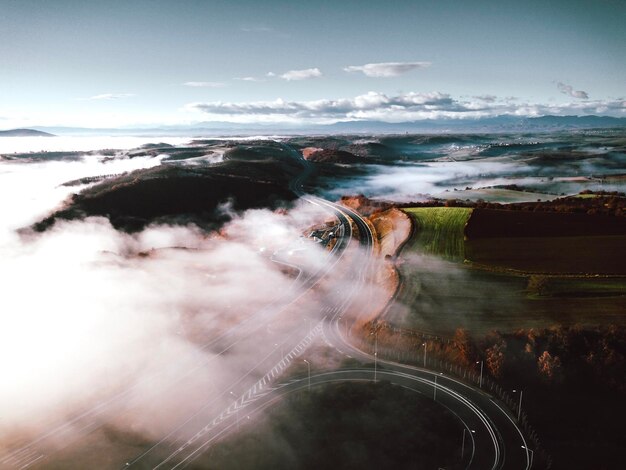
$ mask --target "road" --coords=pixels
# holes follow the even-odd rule
[[[465,424],[476,442],[474,458],[467,461],[466,469],[498,469],[527,470],[531,468],[532,452],[528,450],[528,443],[510,412],[489,395],[452,377],[428,370],[379,359],[353,345],[343,333],[346,328],[340,328],[340,320],[349,308],[349,304],[343,308],[335,310],[332,316],[326,318],[323,324],[324,337],[341,353],[365,363],[375,361],[375,370],[380,366],[385,368],[378,372],[378,378],[387,378],[390,382],[409,387],[415,386],[425,393],[436,388],[441,390],[438,400],[446,406],[462,420]],[[335,206],[336,210],[345,212],[358,227],[361,247],[369,256],[356,258],[352,267],[355,291],[348,294],[353,301],[363,287],[372,256],[373,242],[373,235],[369,226],[357,212],[340,206]]]
[[[527,449],[527,442],[511,414],[489,395],[460,381],[436,372],[387,361],[381,361],[356,347],[340,332],[339,321],[366,287],[366,279],[373,258],[374,236],[367,222],[355,211],[323,199],[305,194],[302,185],[312,172],[311,165],[302,159],[300,154],[292,149],[295,158],[303,160],[305,172],[292,183],[292,189],[303,199],[326,209],[335,216],[345,228],[344,235],[339,242],[342,254],[351,242],[351,222],[358,228],[360,255],[350,257],[348,289],[336,303],[325,308],[326,315],[319,326],[325,339],[342,355],[354,358],[364,363],[375,362],[375,368],[362,370],[340,370],[289,381],[285,383],[277,383],[270,380],[259,382],[239,396],[231,406],[185,441],[169,448],[169,453],[153,453],[154,461],[145,459],[145,455],[130,464],[136,468],[175,469],[185,468],[214,443],[239,427],[242,419],[245,423],[258,412],[276,403],[287,394],[312,386],[333,382],[349,380],[385,380],[429,396],[437,394],[437,401],[452,411],[463,423],[468,433],[468,451],[463,462],[466,469],[531,469],[531,455]],[[290,362],[299,356],[290,353],[286,356]]]
[[[382,361],[355,347],[341,332],[339,321],[364,289],[373,254],[374,235],[366,221],[355,211],[323,199],[303,194],[302,184],[311,173],[311,164],[304,162],[306,177],[298,177],[291,188],[307,201],[328,208],[343,224],[350,220],[358,229],[361,256],[352,256],[349,272],[352,281],[338,304],[325,307],[328,314],[321,323],[322,333],[329,344],[336,348],[339,354],[354,358],[364,363],[374,362],[374,370],[341,370],[305,377],[280,384],[271,384],[260,393],[253,389],[244,394],[216,420],[183,443],[154,467],[144,467],[173,469],[184,468],[215,442],[240,426],[241,415],[245,416],[244,423],[258,412],[276,403],[287,394],[309,387],[337,381],[356,380],[360,381],[385,380],[434,398],[453,412],[462,422],[468,433],[468,451],[462,463],[468,469],[531,469],[532,454],[527,449],[528,444],[511,414],[489,395],[452,377],[431,371],[388,361]],[[303,158],[297,153],[296,158]]]
[[[437,401],[457,415],[469,432],[468,451],[464,463],[468,469],[530,469],[530,457],[524,437],[510,414],[488,395],[453,378],[431,371],[378,359],[354,346],[340,331],[339,322],[367,287],[366,282],[373,258],[374,236],[368,224],[356,211],[315,196],[305,194],[303,186],[314,170],[313,165],[305,161],[299,152],[284,145],[303,164],[303,172],[291,182],[290,188],[304,200],[321,208],[336,217],[340,224],[337,242],[323,264],[317,271],[299,276],[293,288],[243,322],[203,345],[204,349],[217,351],[216,358],[243,344],[259,344],[259,324],[255,318],[273,318],[309,292],[343,261],[342,270],[346,269],[348,280],[341,296],[323,308],[320,322],[305,329],[297,329],[275,348],[259,348],[258,360],[241,377],[204,403],[199,403],[196,412],[184,419],[166,435],[143,453],[121,464],[122,468],[141,468],[166,469],[183,468],[204,452],[212,443],[239,427],[242,416],[249,417],[274,404],[287,394],[309,386],[308,376],[281,384],[280,379],[283,372],[296,361],[302,362],[302,353],[321,336],[343,356],[350,356],[364,364],[375,362],[375,369],[341,370],[310,376],[311,386],[346,380],[386,380],[428,396],[437,393]],[[54,456],[54,446],[48,445],[50,441],[58,442],[77,428],[90,432],[101,426],[100,416],[128,398],[133,392],[132,387],[87,410],[69,423],[64,422],[30,442],[15,448],[0,458],[0,468],[26,468],[43,465]],[[207,366],[206,362],[180,364],[180,375],[174,382],[181,381]],[[354,240],[353,225],[358,231],[359,256],[343,257]],[[277,347],[286,350],[277,359]],[[231,404],[224,409],[223,404],[230,396]]]
[[[488,416],[479,408],[475,406],[461,394],[444,384],[437,383],[436,401],[453,412],[462,423],[467,431],[463,462],[464,468],[475,469],[517,468],[500,465],[502,460],[493,452],[498,438],[498,430],[494,428]],[[269,392],[250,403],[240,406],[238,414],[231,413],[229,420],[224,420],[191,449],[183,449],[177,454],[178,460],[172,465],[163,468],[180,469],[185,468],[216,442],[225,436],[243,426],[249,425],[259,413],[279,402],[291,393],[306,391],[309,387],[309,377],[296,380],[292,380],[273,386]],[[427,397],[433,398],[435,387],[434,381],[413,375],[391,370],[379,370],[377,374],[377,378],[413,391]],[[311,375],[310,380],[310,388],[340,382],[374,382],[373,369],[340,370]],[[462,436],[453,436],[460,444]],[[164,461],[166,465],[172,461]]]
[[[531,455],[526,449],[527,442],[509,412],[487,394],[458,380],[436,372],[387,361],[379,360],[351,344],[342,332],[339,321],[362,292],[371,260],[371,252],[373,248],[373,235],[368,225],[358,213],[328,201],[312,198],[316,203],[325,205],[342,216],[350,219],[359,228],[359,244],[368,256],[356,256],[351,258],[350,274],[353,280],[348,291],[337,304],[326,308],[328,314],[320,324],[322,334],[329,344],[337,349],[338,354],[354,358],[363,363],[375,363],[375,369],[339,370],[310,376],[311,387],[338,381],[364,381],[385,380],[433,398],[451,411],[460,419],[467,431],[467,450],[463,461],[464,469],[530,469]],[[280,401],[285,395],[309,387],[309,377],[303,377],[283,383],[270,383],[262,390],[250,389],[216,419],[187,440],[173,448],[171,453],[159,456],[158,462],[137,468],[151,468],[176,469],[185,468],[215,442],[238,428],[241,422],[245,425],[254,415]]]
[[[390,382],[405,386],[419,383],[424,393],[423,387],[435,390],[435,384],[443,389],[439,399],[467,423],[472,423],[472,417],[481,419],[482,427],[475,421],[472,436],[480,444],[476,446],[475,458],[467,462],[467,468],[518,469],[531,469],[532,451],[528,451],[528,443],[511,413],[489,395],[454,378],[436,372],[375,358],[353,345],[342,333],[345,329],[340,328],[340,321],[350,306],[350,302],[356,299],[363,287],[372,256],[374,234],[365,220],[356,211],[324,200],[324,203],[337,213],[351,219],[358,229],[360,246],[367,256],[356,257],[351,268],[353,291],[346,294],[347,301],[332,311],[332,316],[326,318],[323,324],[324,337],[341,353],[365,363],[375,361],[375,368],[379,365],[384,367],[384,371],[379,372],[379,377],[386,377]],[[311,174],[310,163],[305,162],[305,173],[307,178]],[[302,179],[297,182],[302,185]]]

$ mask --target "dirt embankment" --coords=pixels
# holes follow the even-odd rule
[[[411,234],[411,221],[408,215],[402,211],[394,208],[381,212],[377,212],[371,215],[369,219],[374,226],[376,230],[380,247],[380,254],[385,257],[389,256],[394,257],[398,250]]]
[[[382,316],[390,302],[396,297],[400,283],[400,278],[395,263],[396,257],[399,251],[410,237],[412,232],[412,221],[403,211],[393,208],[380,212],[376,212],[366,219],[373,228],[376,238],[376,245],[375,250],[378,255],[378,260],[372,281],[385,295],[377,295],[372,298],[369,306],[367,315],[360,315],[356,331],[360,331],[359,327],[368,322],[374,321]]]
[[[362,195],[358,195],[354,196],[342,196],[340,203],[358,212],[363,216],[368,217],[374,213],[384,211],[394,207],[392,203],[381,201],[372,200]]]

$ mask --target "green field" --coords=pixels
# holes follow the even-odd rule
[[[623,273],[626,263],[623,258],[624,236],[491,238],[464,241],[463,230],[471,212],[468,208],[415,208],[405,210],[416,222],[416,230],[412,240],[402,253],[402,262],[398,267],[402,282],[396,303],[387,313],[387,320],[398,326],[441,335],[452,335],[456,328],[462,327],[476,334],[484,334],[492,330],[511,331],[522,328],[543,328],[558,324],[573,325],[623,324],[626,320],[626,277],[570,276],[574,273],[599,272]],[[458,262],[467,260],[491,269],[468,269],[471,264]],[[541,278],[541,282],[531,282],[531,278]],[[518,271],[518,275],[511,275],[509,270]],[[532,276],[528,273],[545,273]]]
[[[456,328],[465,328],[473,334],[483,335],[493,330],[508,332],[523,328],[545,328],[557,324],[590,326],[611,324],[622,325],[626,323],[626,278],[565,277],[549,276],[539,289],[529,289],[530,277],[470,269],[465,265],[444,260],[437,256],[421,254],[417,251],[404,251],[402,255],[403,261],[399,269],[403,283],[398,294],[397,303],[388,310],[386,319],[394,325],[438,335],[452,336]]]
[[[476,201],[481,200],[489,202],[507,203],[530,202],[534,202],[538,200],[547,201],[555,199],[560,196],[555,194],[536,192],[515,190],[500,188],[480,188],[476,189],[471,189],[440,193],[435,196],[444,199],[452,199]]]
[[[413,219],[416,225],[416,234],[414,240],[415,248],[419,248],[422,252],[441,256],[449,260],[463,260],[465,256],[464,235],[464,228],[472,212],[471,208],[445,207],[429,207],[427,208],[414,208],[404,209]]]

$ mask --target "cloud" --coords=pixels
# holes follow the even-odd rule
[[[460,103],[456,102],[447,94],[435,92],[431,93],[408,93],[395,96],[390,96],[377,92],[370,92],[351,99],[324,99],[312,101],[287,101],[280,99],[273,101],[241,102],[242,103],[226,102],[192,103],[188,108],[202,111],[209,114],[233,116],[268,116],[305,119],[332,119],[336,121],[346,119],[362,119],[386,116],[392,118],[394,114],[398,117],[404,119],[409,118],[411,113],[425,113],[424,118],[436,111],[458,112],[465,109]]]
[[[129,93],[106,93],[102,94],[96,95],[87,98],[87,100],[114,100],[127,98],[136,96],[135,94]]]
[[[561,82],[557,82],[557,87],[561,93],[578,99],[588,99],[589,97],[587,92],[580,90],[574,90],[572,86],[565,84]]]
[[[308,68],[310,69],[296,70],[292,70],[280,75],[280,78],[289,81],[304,80],[308,79],[321,77],[322,75],[321,71],[317,68]]]
[[[343,70],[347,72],[361,72],[369,77],[385,78],[398,76],[413,70],[430,67],[431,63],[429,62],[388,62],[384,63],[373,63],[357,66],[346,66]]]
[[[421,93],[413,92],[391,95],[373,91],[353,98],[325,99],[306,101],[289,101],[278,99],[273,101],[227,102],[220,101],[188,104],[185,109],[205,113],[215,120],[227,120],[233,122],[301,122],[329,123],[354,120],[378,120],[388,122],[402,122],[429,119],[472,119],[505,115],[523,116],[599,114],[617,116],[626,116],[626,103],[623,99],[574,102],[562,104],[518,103],[509,99],[501,100],[489,95],[467,99],[457,99],[446,93],[436,92]]]
[[[183,83],[184,86],[193,87],[215,88],[219,88],[227,86],[226,85],[226,84],[221,82],[217,82],[197,81],[190,81]]]
[[[252,82],[261,82],[265,80],[262,80],[262,79],[250,76],[246,76],[248,77],[235,77],[234,80]]]

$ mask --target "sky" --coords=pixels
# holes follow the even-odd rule
[[[242,123],[328,123],[350,120],[412,121],[422,119],[458,119],[500,115],[593,114],[626,117],[626,3],[620,0],[486,1],[415,0],[371,1],[219,1],[111,0],[106,2],[85,0],[0,0],[0,129],[30,126],[118,127],[186,124],[212,121]]]

